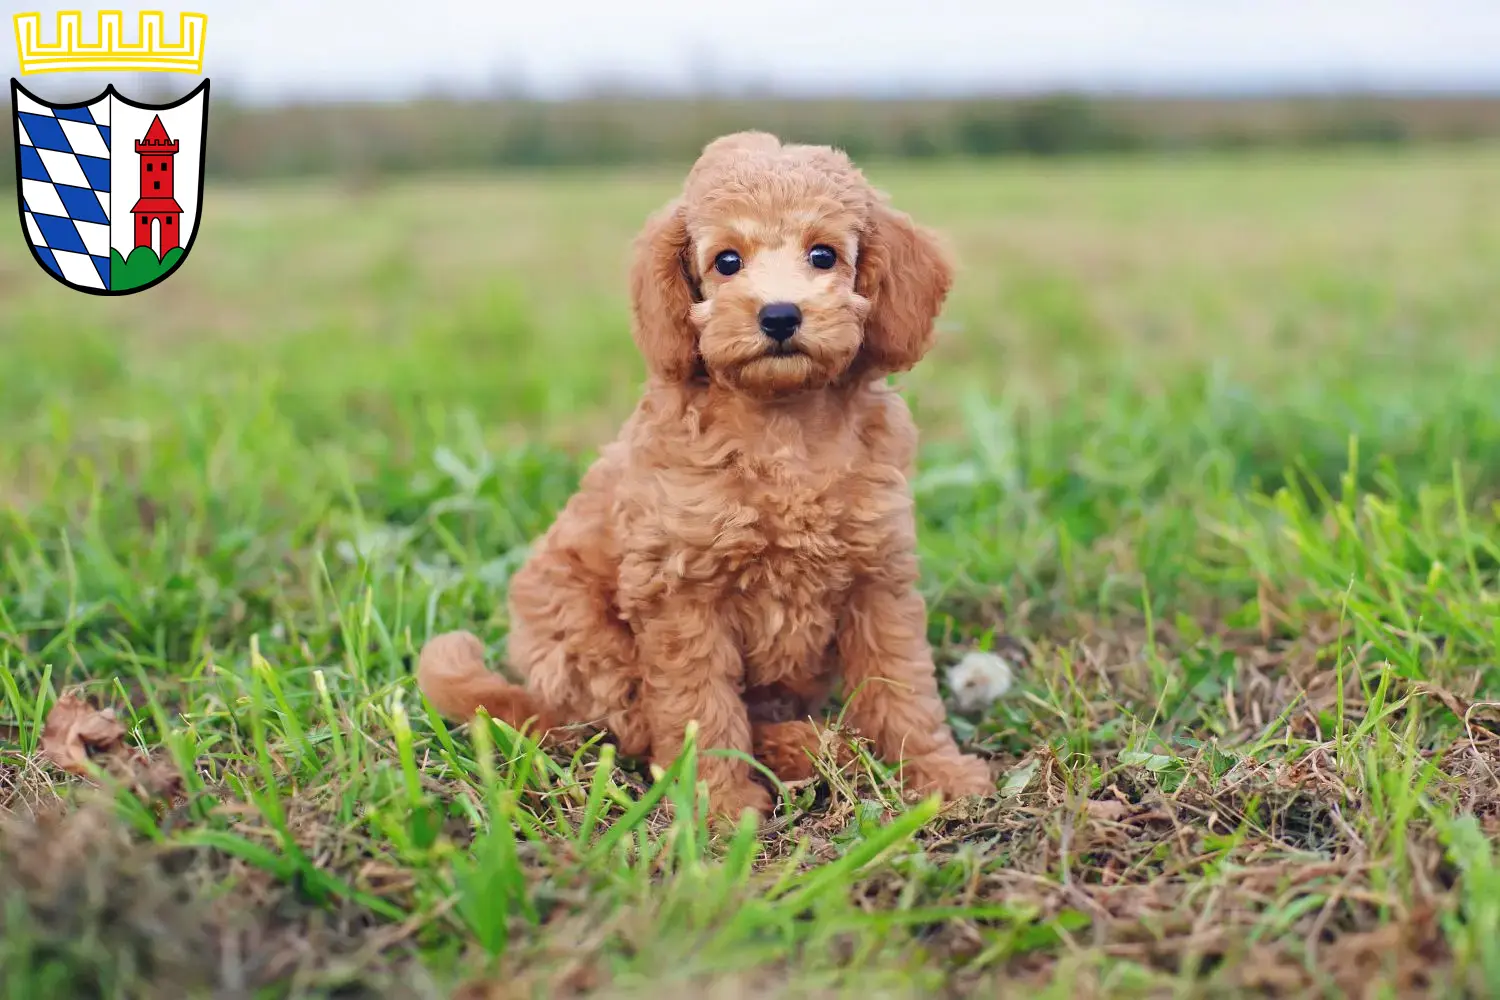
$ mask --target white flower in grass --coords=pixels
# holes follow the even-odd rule
[[[956,707],[962,712],[983,711],[1006,695],[1014,684],[1014,672],[1011,663],[1001,655],[991,652],[971,651],[947,670],[947,681]]]

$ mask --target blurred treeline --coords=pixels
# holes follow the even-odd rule
[[[714,136],[746,128],[767,129],[789,139],[835,144],[858,158],[973,158],[1015,155],[1052,156],[1158,149],[1385,144],[1500,138],[1500,97],[1460,99],[1102,100],[1061,93],[1027,99],[912,100],[596,99],[555,102],[511,100],[299,107],[262,110],[222,107],[211,123],[209,170],[220,175],[246,178],[333,172],[393,173],[437,169],[481,169],[686,163]]]
[[[1467,97],[1092,98],[1068,93],[1009,99],[594,98],[552,102],[529,99],[443,100],[266,107],[241,106],[216,97],[210,110],[209,176],[245,179],[321,174],[377,175],[423,171],[685,163],[713,136],[749,127],[773,131],[788,139],[835,144],[859,158],[979,158],[1013,156],[1057,156],[1142,151],[1409,144],[1500,139],[1500,95]]]

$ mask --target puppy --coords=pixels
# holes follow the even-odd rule
[[[518,687],[484,668],[482,643],[466,632],[438,635],[422,650],[417,679],[422,692],[448,718],[467,719],[482,706],[492,717],[544,731],[578,722],[605,726],[626,755],[645,755],[665,767],[679,754],[689,720],[696,720],[711,807],[722,816],[768,812],[772,801],[746,761],[714,750],[751,753],[786,780],[811,774],[805,749],[818,746],[818,731],[809,720],[841,682],[846,719],[916,791],[958,796],[994,790],[986,763],[960,751],[945,721],[919,592],[913,504],[908,482],[917,436],[908,408],[883,377],[913,367],[934,340],[933,324],[951,284],[952,268],[934,237],[888,205],[843,153],[751,132],[710,142],[689,174],[681,194],[650,220],[637,241],[630,279],[634,338],[649,366],[649,381],[638,406],[510,584],[508,658],[526,682]]]

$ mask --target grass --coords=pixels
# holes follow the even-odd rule
[[[903,803],[878,767],[787,789],[773,829],[713,838],[692,807],[697,749],[658,777],[596,741],[548,755],[502,725],[445,726],[427,711],[410,681],[412,656],[432,631],[468,626],[501,649],[506,581],[634,398],[643,371],[628,338],[622,275],[630,235],[677,180],[660,172],[414,180],[367,188],[308,183],[209,190],[201,238],[177,275],[151,292],[118,301],[76,295],[42,276],[8,221],[0,243],[0,886],[0,992],[13,997],[410,996],[1412,995],[1500,994],[1500,355],[1500,152],[1477,149],[1327,158],[1281,155],[1006,166],[869,167],[902,205],[947,232],[964,262],[937,351],[903,382],[925,433],[917,490],[931,635],[944,665],[976,646],[1025,650],[1018,689],[984,715],[952,718],[962,740],[994,761],[998,794],[978,804]],[[37,753],[43,719],[60,692],[79,689],[126,721],[134,743],[182,771],[182,795],[64,776]]]

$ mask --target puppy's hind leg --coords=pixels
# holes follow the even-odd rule
[[[544,548],[515,575],[509,590],[510,633],[508,639],[508,661],[526,678],[528,692],[566,718],[565,723],[602,727],[611,734],[623,756],[636,757],[650,750],[649,733],[640,705],[640,684],[635,643],[630,629],[619,617],[601,573],[591,572],[585,565],[586,555],[575,549]]]
[[[481,707],[492,717],[520,730],[529,724],[533,734],[540,736],[562,724],[526,690],[485,667],[483,643],[470,632],[456,631],[438,635],[429,640],[421,651],[417,673],[418,687],[440,714],[455,722],[469,721]]]

